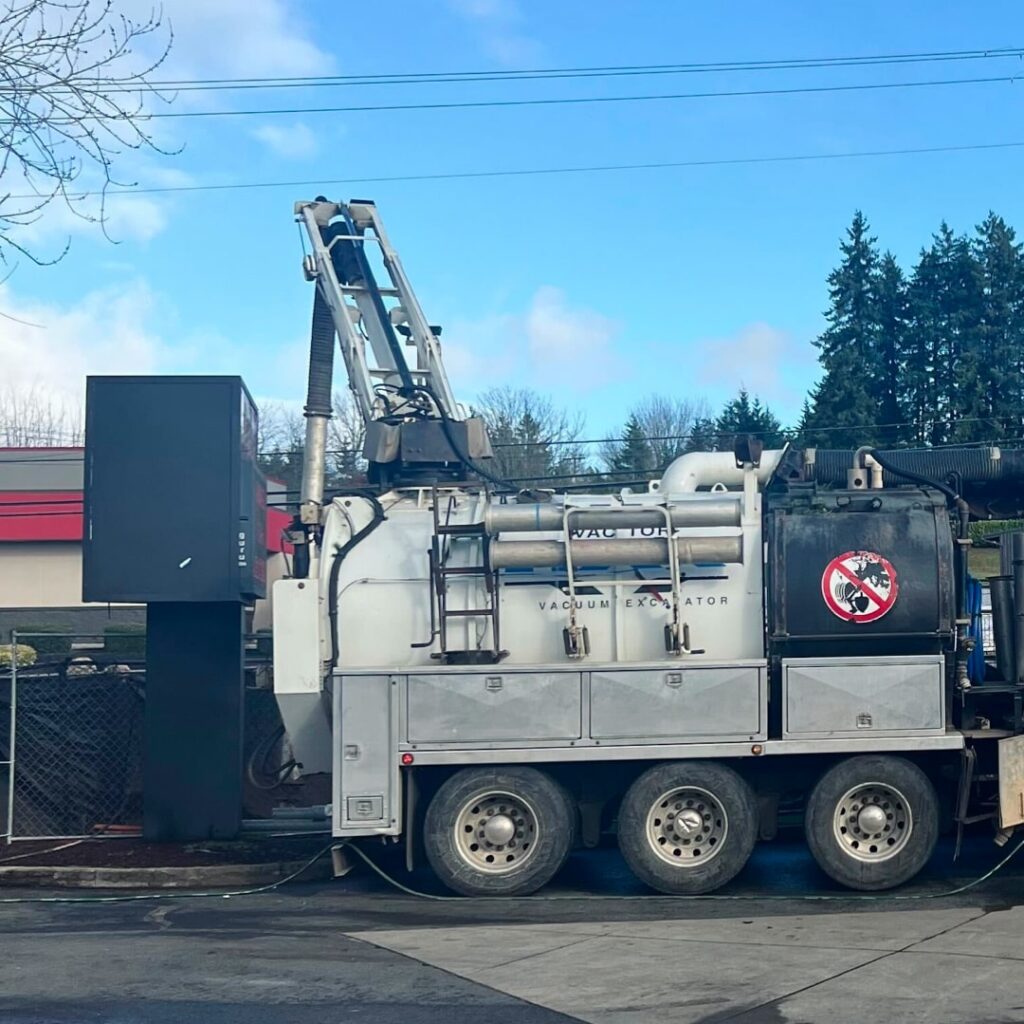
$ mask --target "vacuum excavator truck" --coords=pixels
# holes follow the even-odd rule
[[[801,812],[810,851],[828,876],[855,890],[885,890],[911,879],[929,859],[940,831],[987,820],[1001,842],[1024,820],[1024,542],[1015,547],[1011,574],[992,582],[997,654],[985,661],[967,566],[970,521],[1019,515],[1024,484],[1024,452],[993,448],[918,450],[763,449],[756,439],[741,436],[730,450],[684,454],[644,489],[586,494],[521,488],[496,472],[485,425],[456,401],[444,369],[438,328],[425,317],[372,201],[332,202],[320,198],[294,207],[309,246],[303,269],[314,288],[302,501],[292,528],[294,573],[273,591],[275,690],[291,749],[304,772],[331,772],[333,834],[404,843],[409,864],[421,849],[445,886],[466,895],[525,895],[547,884],[576,845],[592,846],[612,830],[631,870],[664,893],[706,893],[726,884],[743,868],[757,842],[775,836],[781,809]],[[336,350],[365,423],[367,485],[325,494],[325,441]]]

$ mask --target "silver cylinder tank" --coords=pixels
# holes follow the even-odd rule
[[[565,508],[561,504],[529,502],[520,504],[489,505],[485,513],[484,521],[488,535],[511,532],[562,531]],[[664,527],[666,523],[665,513],[658,507],[620,506],[616,508],[576,508],[570,519],[570,529],[623,529]],[[714,498],[676,501],[669,506],[673,528],[739,526],[741,519],[741,501],[734,497]]]
[[[669,565],[668,541],[664,538],[626,538],[615,539],[571,540],[571,553],[574,566],[633,565]],[[565,542],[552,540],[492,541],[489,547],[490,565],[495,568],[556,567],[566,563]],[[682,538],[674,539],[680,564],[704,564],[739,563],[743,561],[743,536]]]

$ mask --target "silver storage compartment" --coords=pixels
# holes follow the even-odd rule
[[[764,669],[760,664],[681,668],[599,671],[591,672],[591,736],[602,742],[685,742],[714,739],[719,741],[764,739],[766,735],[766,686],[762,685]]]
[[[796,659],[783,661],[784,738],[842,738],[873,735],[895,736],[941,734],[945,732],[944,665],[942,656],[815,659]]]
[[[400,829],[400,797],[397,747],[398,735],[398,679],[384,675],[345,675],[334,678],[334,719],[335,751],[333,809],[335,835],[399,834]]]
[[[562,742],[579,739],[581,735],[581,677],[578,672],[550,673],[496,671],[478,673],[410,674],[407,678],[406,737],[409,744],[434,744],[439,745]]]

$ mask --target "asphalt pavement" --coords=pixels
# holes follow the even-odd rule
[[[943,843],[927,873],[893,897],[853,898],[829,885],[798,842],[767,843],[719,900],[678,900],[651,896],[629,876],[613,848],[575,854],[558,880],[538,897],[511,901],[428,900],[399,894],[363,868],[334,882],[294,885],[253,896],[101,903],[0,903],[0,1023],[30,1024],[131,1024],[157,1022],[316,1024],[371,1019],[377,1024],[592,1021],[613,1024],[668,1020],[676,1024],[794,1024],[907,1021],[984,1024],[1024,1021],[1024,852],[993,880],[956,896],[939,895],[983,873],[1004,854],[986,840],[974,840],[959,863],[951,865],[952,845]],[[438,894],[427,871],[401,880]],[[0,899],[43,897],[38,890],[2,890]],[[396,859],[369,847],[390,870],[401,871]]]

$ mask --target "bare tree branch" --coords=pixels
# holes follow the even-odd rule
[[[0,12],[0,259],[6,261],[13,250],[40,265],[58,262],[67,252],[69,240],[57,254],[43,257],[16,238],[18,230],[34,223],[54,200],[61,203],[76,217],[99,224],[105,235],[109,188],[134,184],[114,177],[114,165],[125,151],[148,150],[165,155],[173,151],[163,148],[147,130],[147,101],[169,102],[171,97],[153,88],[148,80],[168,55],[174,35],[157,7],[146,18],[134,19],[115,11],[115,0],[6,0],[6,10]],[[98,186],[75,190],[75,186],[81,176],[98,180]],[[137,54],[157,42],[157,56],[146,60]],[[84,192],[99,192],[98,207]]]
[[[41,388],[17,389],[10,384],[0,390],[0,447],[72,447],[84,444],[84,430],[81,410],[45,394]]]
[[[474,409],[485,419],[495,452],[493,471],[503,478],[523,483],[533,481],[541,483],[555,476],[563,484],[588,471],[586,455],[583,447],[575,443],[579,438],[585,422],[581,413],[572,414],[557,406],[551,399],[528,388],[505,387],[490,388],[480,395]]]

